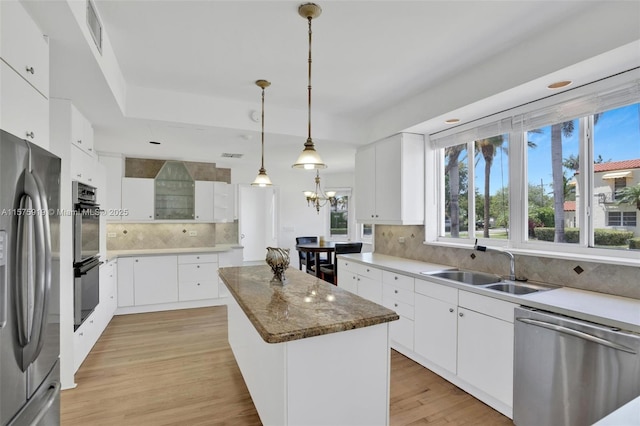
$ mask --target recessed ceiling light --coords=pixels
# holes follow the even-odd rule
[[[156,145],[160,145],[161,143],[162,142],[153,141],[149,141],[150,144]]]
[[[460,122],[460,119],[456,118],[452,118],[445,120],[445,123],[448,124],[455,124]]]
[[[547,86],[550,89],[558,89],[563,88],[568,86],[573,82],[570,80],[563,80],[565,81],[560,81],[552,83]]]

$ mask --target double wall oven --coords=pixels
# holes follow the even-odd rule
[[[99,267],[101,263],[99,259],[100,221],[101,211],[96,198],[96,188],[74,180],[73,188],[74,250],[74,318],[75,328],[79,327],[82,323],[93,311],[99,302]]]

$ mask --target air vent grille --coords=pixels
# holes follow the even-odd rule
[[[99,19],[94,5],[91,0],[87,0],[87,24],[90,32],[99,52],[102,53],[102,25]]]
[[[243,156],[243,154],[235,153],[222,153],[221,157],[226,158],[242,158]]]

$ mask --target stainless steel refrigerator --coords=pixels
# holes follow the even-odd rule
[[[60,421],[59,400],[60,387],[59,372],[59,320],[60,316],[59,271],[60,159],[42,148],[0,130],[0,425],[58,425]]]

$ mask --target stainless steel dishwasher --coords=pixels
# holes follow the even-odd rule
[[[520,307],[515,309],[515,340],[513,420],[517,426],[557,426],[590,425],[639,395],[640,391],[640,335],[536,309]]]

